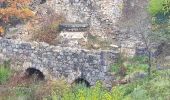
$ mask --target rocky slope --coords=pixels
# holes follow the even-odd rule
[[[91,28],[90,32],[93,33],[100,34],[107,33],[109,28],[113,29],[114,27],[114,25],[121,15],[122,11],[123,4],[123,0],[52,0],[48,2],[47,1],[47,5],[51,7],[58,13],[63,14],[66,18],[68,22],[80,22],[87,23],[91,25]],[[111,30],[110,32],[112,32]]]
[[[111,43],[121,46],[128,55],[132,55],[135,54],[135,49],[137,46],[137,44],[141,43],[139,33],[146,33],[150,32],[150,27],[149,16],[146,9],[148,4],[148,0],[50,0],[46,1],[42,0],[33,0],[36,2],[33,2],[32,7],[34,10],[37,16],[43,19],[44,17],[47,18],[47,17],[51,18],[52,13],[56,13],[61,16],[65,17],[65,22],[84,23],[86,23],[90,25],[90,30],[86,33],[88,33],[99,36],[103,38],[108,38],[106,39],[113,42]],[[39,22],[36,19],[35,22],[38,22],[38,26],[41,26],[41,19],[40,22]],[[25,35],[21,37],[23,40],[24,36],[29,37],[29,35]],[[23,32],[28,34],[30,32]]]

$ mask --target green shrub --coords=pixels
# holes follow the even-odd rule
[[[124,92],[122,87],[120,86],[116,87],[111,89],[113,90],[111,91],[112,95],[111,93],[112,99],[110,100],[122,100],[124,97]]]
[[[124,92],[125,90],[124,95],[126,96],[130,96],[131,100],[144,100],[142,99],[147,100],[167,100],[169,98],[170,88],[170,81],[169,77],[170,73],[170,70],[165,70],[167,71],[163,70],[165,71],[158,71],[154,72],[152,76],[149,78],[139,80],[134,82],[127,85],[122,86],[124,87]]]
[[[110,70],[112,71],[110,72],[114,72],[117,73],[120,69],[120,68],[119,64],[114,64],[112,65]]]
[[[165,99],[169,98],[170,88],[170,77],[169,79],[170,75],[170,70],[165,70],[161,71],[157,71],[153,73],[155,74],[153,74],[151,79],[148,83],[143,86],[148,92],[148,94],[152,99],[156,99],[159,98],[159,100],[167,100]]]
[[[170,0],[150,0],[149,4],[149,8],[148,9],[150,13],[154,16],[160,13],[167,14],[170,12]]]
[[[120,55],[117,60],[117,62],[110,67],[111,72],[113,72],[117,73],[121,70],[119,69],[124,66],[123,64],[125,61],[124,57]]]
[[[129,58],[128,64],[126,65],[127,69],[127,73],[130,74],[136,72],[146,72],[148,68],[148,63],[147,65],[148,57],[144,56],[136,56],[132,58]]]
[[[125,60],[124,58],[120,57],[117,62],[118,63],[113,64],[110,69],[112,73],[113,72],[117,73],[122,70],[120,69],[124,67],[125,67],[126,71],[126,74],[131,74],[135,72],[146,72],[148,68],[148,63],[147,65],[148,57],[144,56],[135,56],[132,58],[128,58]]]
[[[163,4],[165,0],[150,0],[149,5],[149,12],[154,16],[157,14],[162,12],[163,10]]]
[[[170,11],[170,0],[150,0],[149,4],[149,8],[148,9],[149,13],[153,16],[152,21],[153,25],[156,24],[154,28],[153,26],[153,29],[158,28],[158,30],[161,26],[162,28],[166,26],[168,26],[163,24],[168,24]],[[162,25],[158,27],[157,24],[158,24]]]
[[[170,0],[164,0],[163,9],[164,14],[168,14],[170,11]]]
[[[131,74],[135,72],[146,72],[148,67],[148,65],[146,64],[139,64],[135,65],[129,64],[125,67],[127,67],[127,74]]]
[[[131,62],[135,64],[144,64],[148,61],[148,57],[146,56],[135,56],[129,60],[131,61]]]
[[[0,65],[0,84],[2,84],[6,82],[9,78],[11,74],[11,69],[10,71],[9,65],[7,61],[5,61],[4,64]]]
[[[142,79],[136,80],[124,85],[118,85],[114,87],[109,91],[109,90],[103,87],[101,82],[97,82],[96,85],[89,88],[85,87],[85,85],[78,85],[71,87],[66,84],[65,81],[51,81],[46,84],[36,86],[35,84],[30,87],[16,87],[12,89],[10,89],[10,93],[11,93],[5,100],[55,100],[169,100],[170,96],[169,97],[170,89],[170,78],[169,80],[170,74],[170,70],[160,70],[162,71],[155,70],[151,76]],[[145,62],[144,58],[137,58],[139,57],[131,59],[131,60],[138,65],[139,64],[144,64]],[[38,98],[36,97],[40,96],[43,98]],[[4,66],[3,64],[4,68],[7,68]]]
[[[58,95],[53,91],[52,95],[53,93],[52,97],[51,95],[52,100],[122,100],[123,96],[123,93],[121,92],[121,88],[113,88],[112,91],[109,91],[103,87],[102,88],[102,84],[99,82],[97,82],[96,86],[89,88],[88,88],[83,85],[78,85],[74,87],[69,91],[63,94],[63,96]]]
[[[148,100],[147,90],[146,92],[146,90],[141,88],[141,86],[137,86],[139,87],[134,88],[133,92],[131,94],[131,98],[134,100]]]
[[[6,90],[6,96],[5,94],[4,99],[1,100],[38,100],[34,98],[36,97],[34,95],[35,91],[35,88],[31,87],[12,87],[14,88],[10,88],[7,92]]]
[[[14,91],[17,96],[30,95],[31,93],[31,89],[30,88],[22,87],[16,87],[15,89],[14,87]]]
[[[170,74],[170,70],[163,70],[161,71],[156,71],[150,76],[152,77],[147,77],[143,79],[137,80],[130,83],[124,85],[120,85],[113,87],[110,91],[103,87],[101,82],[97,82],[96,85],[89,88],[88,88],[83,85],[77,85],[73,87],[67,87],[67,85],[66,84],[61,82],[61,81],[49,83],[45,86],[43,85],[44,88],[38,86],[39,90],[40,88],[40,92],[42,91],[46,92],[51,91],[51,94],[48,95],[48,97],[44,95],[40,95],[43,97],[46,97],[41,99],[36,99],[37,96],[41,96],[35,93],[37,90],[35,86],[34,87],[17,87],[13,88],[11,92],[15,94],[14,96],[9,96],[9,99],[5,99],[8,100],[16,100],[20,99],[25,100],[70,100],[169,100],[170,96],[169,97],[170,89],[170,80],[169,78]]]

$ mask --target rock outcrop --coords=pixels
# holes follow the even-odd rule
[[[53,9],[58,13],[63,14],[66,18],[68,22],[79,22],[88,23],[91,27],[90,31],[91,33],[102,34],[108,33],[113,31],[108,31],[110,28],[110,30],[114,30],[116,21],[121,17],[123,4],[123,0],[52,0],[48,2],[47,1],[47,5],[51,7]]]

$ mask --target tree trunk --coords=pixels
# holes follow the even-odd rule
[[[151,65],[152,67],[151,62],[151,53],[148,49],[148,76],[152,75],[151,74]]]

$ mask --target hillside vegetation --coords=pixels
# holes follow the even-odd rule
[[[95,86],[91,86],[87,87],[82,81],[82,84],[77,83],[73,84],[68,84],[64,79],[59,80],[45,79],[39,80],[37,74],[30,75],[11,68],[10,61],[6,61],[2,64],[0,64],[0,100],[170,100],[170,62],[168,58],[170,55],[166,53],[165,55],[167,58],[166,64],[157,62],[161,59],[158,58],[165,58],[161,55],[157,55],[162,57],[153,57],[151,53],[150,45],[148,45],[148,40],[150,44],[158,43],[169,44],[170,42],[170,0],[149,0],[149,5],[146,9],[149,13],[151,18],[150,20],[152,25],[151,27],[152,31],[148,36],[149,38],[142,37],[147,47],[147,53],[141,56],[125,57],[122,52],[116,62],[110,66],[110,72],[115,78],[112,83],[114,85],[110,88],[106,88],[102,82],[98,81]],[[0,36],[4,36],[8,29],[8,25],[15,19],[19,20],[22,22],[29,24],[31,23],[35,16],[33,12],[29,7],[30,0],[0,0],[0,3],[3,2],[7,5],[0,8],[0,20],[3,24],[0,24]],[[32,26],[32,30],[34,34],[31,39],[36,40],[42,42],[46,42],[52,44],[59,41],[54,39],[58,36],[59,28],[59,24],[65,21],[66,19],[60,15],[53,14],[48,18],[40,18],[45,20],[43,21],[40,20],[42,26],[36,27]],[[103,45],[102,44],[101,40],[91,38],[92,44],[99,40],[99,44]],[[170,50],[163,49],[162,53]],[[107,46],[103,46],[104,49]],[[108,43],[103,43],[104,44]]]

